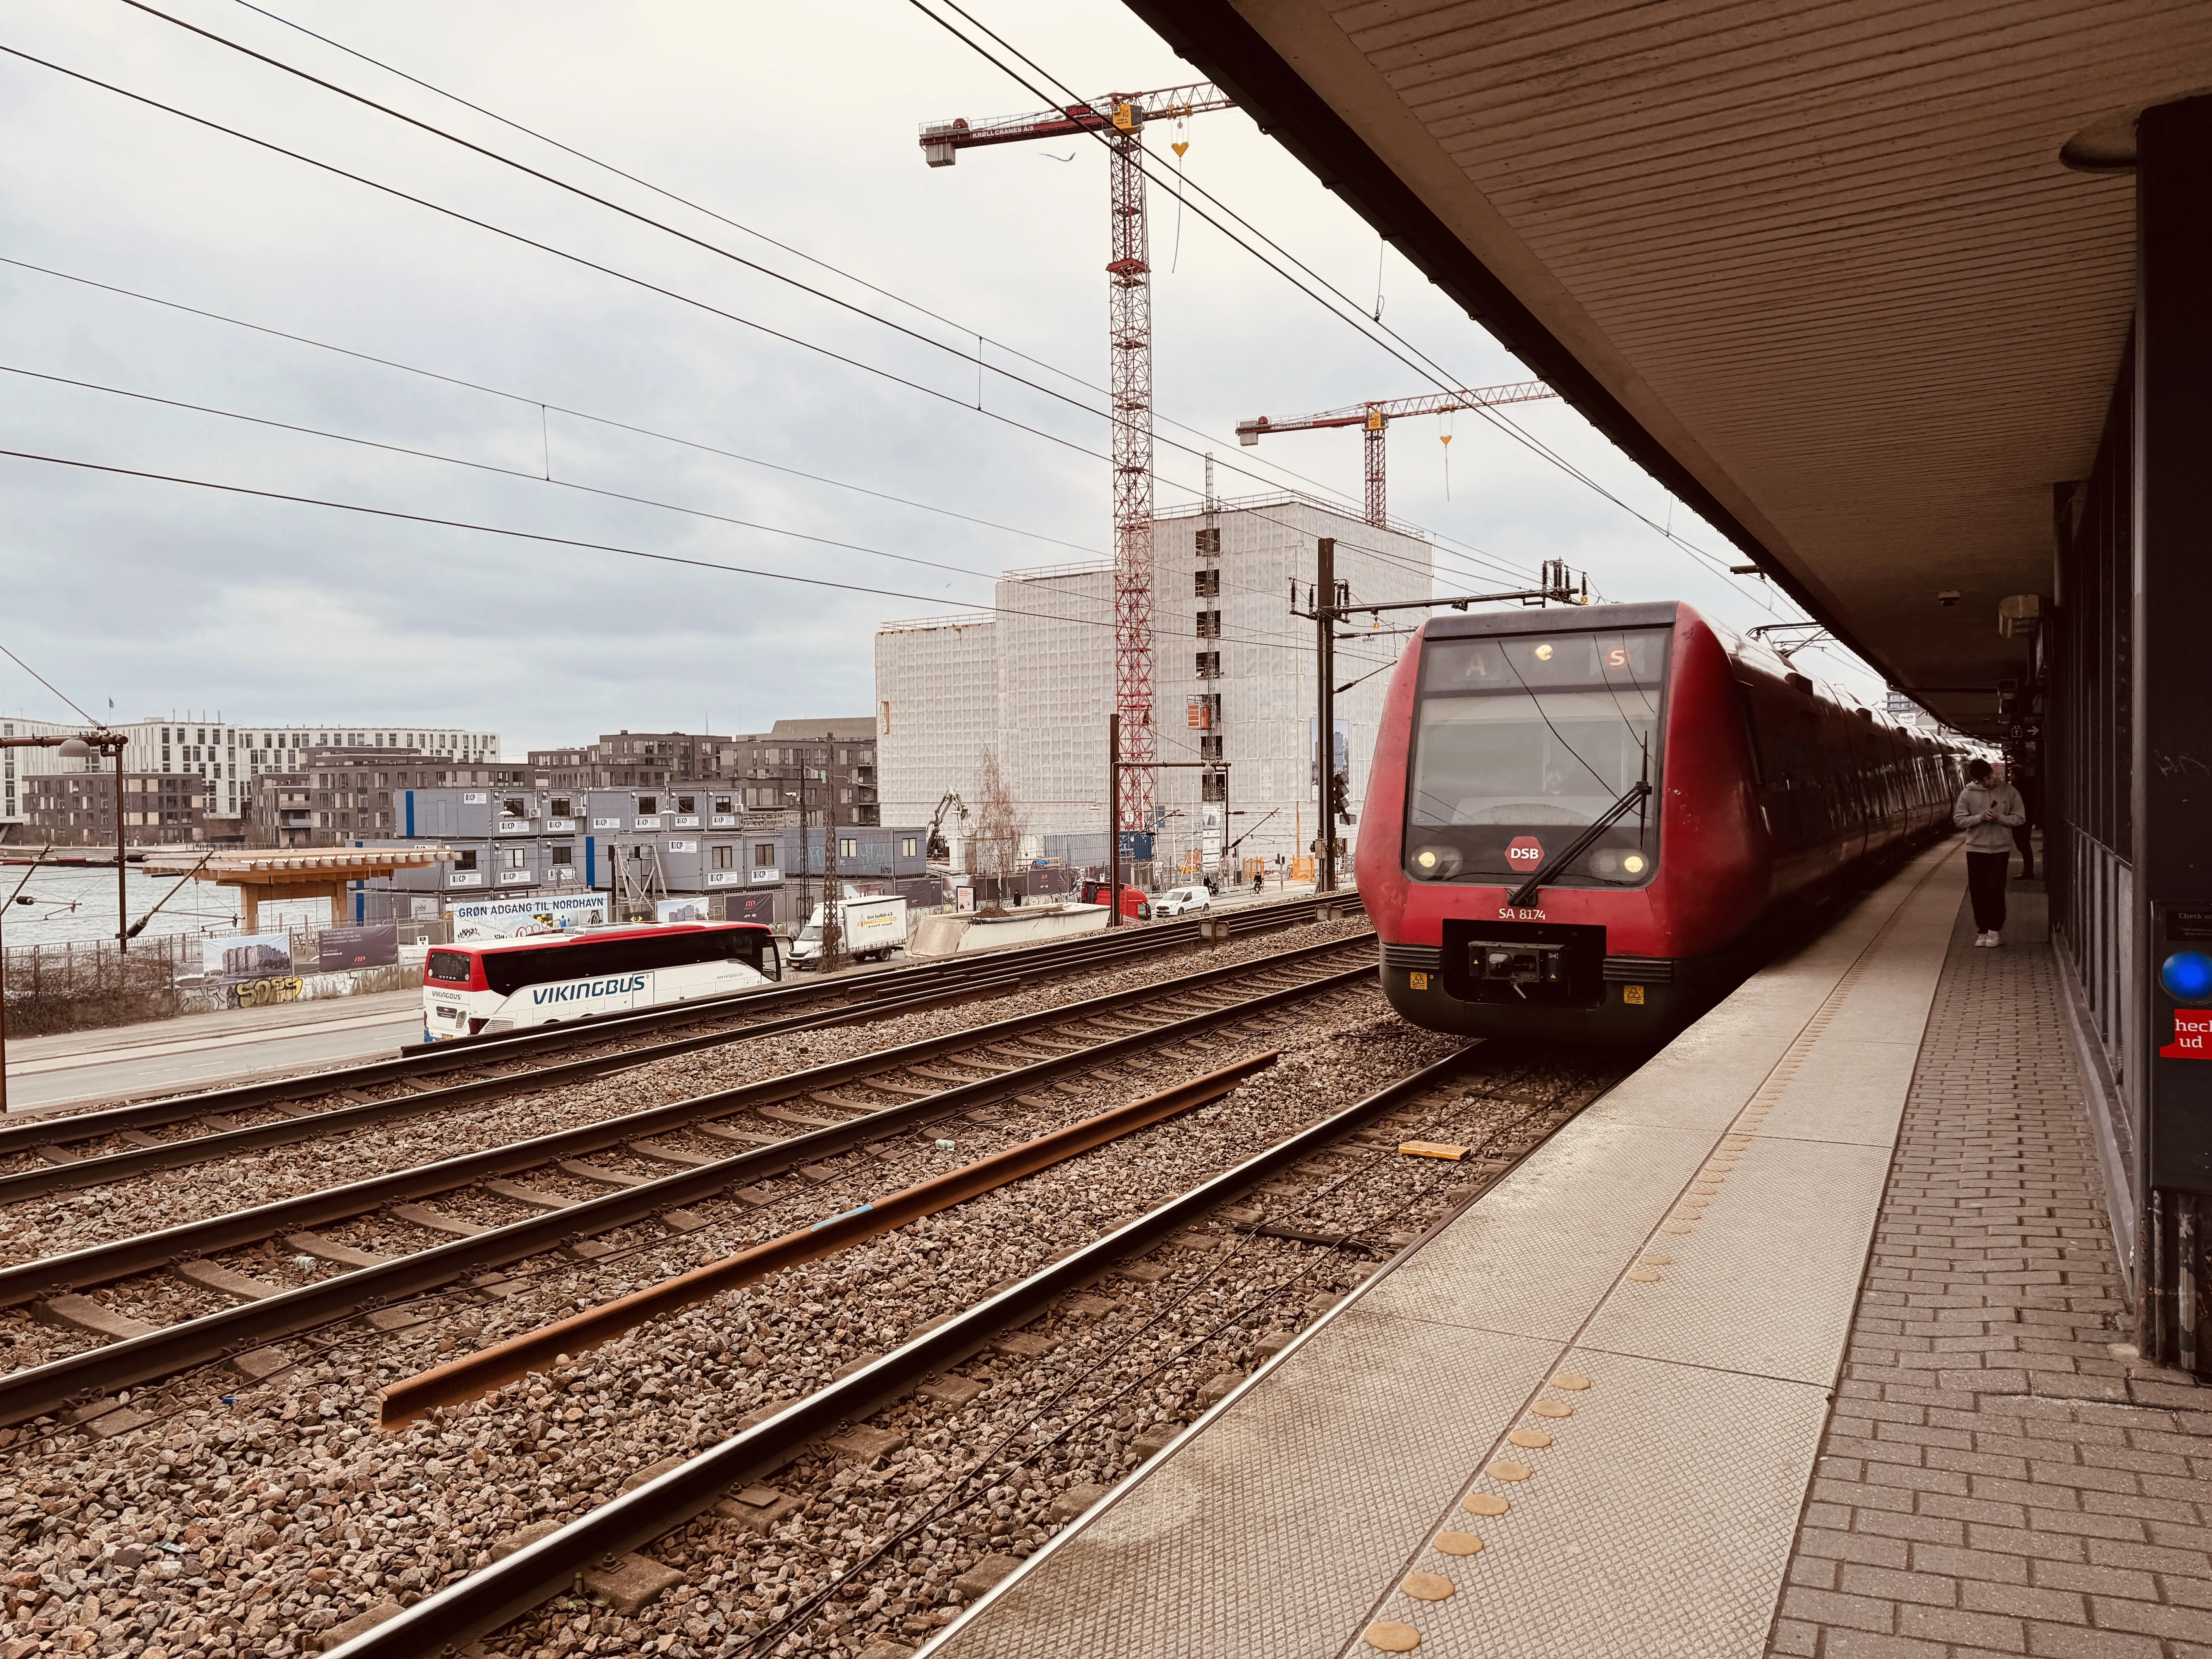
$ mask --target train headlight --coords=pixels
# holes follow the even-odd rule
[[[1456,848],[1446,846],[1426,846],[1416,849],[1412,855],[1412,865],[1416,876],[1426,879],[1443,879],[1456,874],[1462,866],[1462,856]]]
[[[1630,875],[1641,874],[1647,866],[1647,860],[1642,854],[1632,852],[1622,859],[1622,868]]]
[[[2197,951],[2182,951],[2168,956],[2160,968],[2160,981],[2164,989],[2177,1002],[2197,1005],[2212,1000],[2212,957]]]
[[[1595,873],[1603,876],[1611,876],[1621,868],[1620,854],[1609,850],[1597,852],[1591,859],[1591,867]]]

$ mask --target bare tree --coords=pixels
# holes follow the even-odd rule
[[[986,750],[979,769],[975,805],[973,840],[975,847],[977,872],[1010,878],[1021,869],[1021,848],[1028,832],[1028,816],[1008,787],[994,751]]]

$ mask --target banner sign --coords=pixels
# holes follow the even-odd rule
[[[609,901],[605,894],[593,893],[562,896],[518,896],[509,898],[462,902],[447,906],[447,914],[452,926],[452,941],[456,944],[478,943],[495,939],[532,936],[604,923],[609,919]]]
[[[328,974],[357,969],[395,966],[398,963],[398,927],[393,924],[327,928],[318,937],[318,971]]]
[[[283,933],[204,939],[202,943],[204,972],[208,979],[220,984],[233,985],[290,975],[292,969],[289,935]]]
[[[772,925],[776,896],[773,891],[753,894],[732,894],[725,900],[725,919],[731,921],[755,922],[763,925]]]

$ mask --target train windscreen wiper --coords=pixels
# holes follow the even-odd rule
[[[1517,909],[1532,904],[1548,871],[1553,868],[1565,870],[1595,842],[1601,835],[1652,793],[1652,785],[1641,777],[1627,789],[1562,853],[1543,863],[1507,896],[1507,907]]]

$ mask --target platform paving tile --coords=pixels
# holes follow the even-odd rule
[[[1244,1655],[1250,1659],[1326,1659],[1396,1571],[1428,1519],[1448,1510],[1559,1351],[1556,1342],[1391,1316],[1353,1304],[1279,1361],[1279,1387],[1250,1389],[1134,1485],[1144,1500],[1105,1503],[1083,1528],[1084,1561],[1052,1560],[1009,1586],[988,1620],[950,1638],[962,1659],[1093,1659],[1097,1656]],[[1255,1600],[1265,1603],[1267,1623],[1255,1623]]]
[[[2185,1659],[2212,1654],[2212,1396],[2112,1352],[2127,1340],[2127,1306],[2100,1199],[2102,1185],[2053,961],[2042,942],[2042,896],[2016,892],[2006,947],[1976,950],[1966,916],[1957,919],[1905,1109],[1837,1390],[1766,1650],[1792,1659],[1972,1659],[1996,1654],[2053,1659]]]

